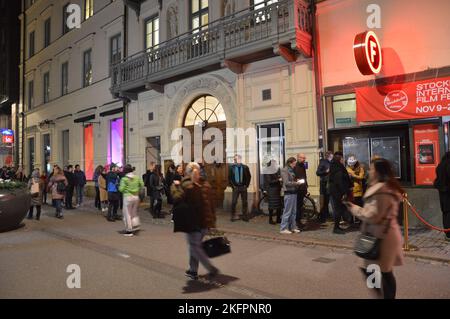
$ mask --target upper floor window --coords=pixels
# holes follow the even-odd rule
[[[64,5],[63,10],[62,17],[63,15],[63,34],[65,34],[69,32],[70,30],[67,24],[68,16],[69,18],[69,13],[67,11],[68,7],[70,4],[71,3],[66,3],[68,4]]]
[[[112,65],[117,63],[121,61],[121,35],[119,34],[111,38],[110,43],[110,64]]]
[[[157,46],[159,43],[159,18],[158,16],[147,19],[145,23],[145,49],[149,49],[149,48]]]
[[[61,95],[66,95],[68,92],[68,62],[66,62],[62,64],[61,69]]]
[[[46,47],[50,45],[51,39],[51,21],[49,17],[44,23],[44,47]]]
[[[83,53],[83,87],[86,87],[92,84],[92,59],[91,61],[92,50],[90,49]]]
[[[94,0],[85,0],[85,20],[89,19],[94,13]]]
[[[43,81],[43,86],[44,90],[43,93],[43,97],[44,103],[48,103],[50,99],[49,100],[50,94],[50,77],[49,72],[48,72],[44,74]]]
[[[37,0],[28,0],[27,3],[27,8],[31,7],[35,2]]]
[[[30,57],[34,56],[35,52],[35,31],[32,31],[29,35],[29,57]]]
[[[28,100],[27,102],[28,106],[28,110],[31,110],[34,106],[34,83],[33,81],[29,81],[28,84]]]
[[[191,29],[196,30],[193,32],[197,32],[199,31],[195,29],[200,29],[207,25],[209,21],[209,7],[208,0],[190,0],[190,25]]]
[[[252,5],[256,8],[254,9],[259,9],[264,7],[265,6],[272,5],[270,4],[278,2],[278,0],[252,0]]]

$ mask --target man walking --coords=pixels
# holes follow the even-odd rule
[[[320,160],[318,168],[317,167],[316,175],[320,177],[320,206],[319,223],[325,223],[327,218],[329,217],[329,206],[330,196],[327,188],[328,178],[330,171],[330,165],[333,158],[333,152],[327,151],[324,158]]]
[[[65,208],[68,209],[74,209],[72,201],[73,199],[73,195],[75,184],[75,176],[73,172],[73,166],[68,164],[67,169],[64,173],[65,178],[66,176],[67,182],[67,186],[65,200]]]
[[[74,174],[75,180],[76,201],[76,207],[80,207],[82,205],[83,201],[84,188],[86,184],[86,177],[84,172],[80,169],[80,165],[76,165]]]
[[[297,197],[297,206],[296,221],[299,228],[301,229],[305,227],[301,220],[303,217],[303,208],[305,195],[306,197],[308,193],[307,175],[306,172],[306,155],[302,153],[297,155],[297,162],[294,169],[294,173],[296,178],[299,183]]]
[[[242,163],[242,159],[241,155],[235,155],[234,160],[234,164],[230,166],[229,173],[229,184],[232,188],[232,211],[231,220],[232,222],[238,220],[236,213],[236,207],[239,195],[241,196],[242,200],[242,218],[245,222],[249,220],[248,213],[248,196],[247,190],[250,184],[251,179],[251,175],[248,166]]]

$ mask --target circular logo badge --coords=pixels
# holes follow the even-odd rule
[[[400,90],[396,90],[391,92],[387,94],[384,100],[384,105],[386,109],[387,110],[394,113],[397,113],[403,110],[408,104],[408,97],[406,93],[404,91]]]
[[[376,74],[380,73],[382,66],[382,51],[380,43],[376,35],[373,31],[367,31],[356,35],[353,47],[355,60],[359,70],[364,75],[369,75]]]

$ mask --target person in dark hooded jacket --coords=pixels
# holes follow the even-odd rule
[[[439,164],[436,169],[436,179],[434,183],[435,188],[437,188],[439,192],[440,204],[443,215],[443,225],[445,229],[450,229],[450,152],[447,152],[444,156]],[[446,239],[450,242],[450,232],[446,232]]]
[[[347,217],[347,209],[343,202],[350,193],[352,184],[348,173],[344,165],[344,160],[342,152],[336,152],[330,165],[330,172],[328,178],[328,187],[329,193],[332,199],[334,214],[334,227],[333,232],[336,234],[345,234],[344,230],[339,226],[341,219]]]

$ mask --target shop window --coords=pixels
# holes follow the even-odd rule
[[[86,177],[88,180],[92,180],[93,176],[94,168],[94,146],[93,125],[91,124],[84,126],[84,149],[85,171]]]
[[[35,141],[34,137],[28,139],[28,165],[30,169],[30,173],[31,172],[34,170],[35,160]]]
[[[62,132],[62,155],[63,165],[65,166],[69,165],[69,151],[70,149],[69,130],[65,130],[63,131]]]
[[[50,134],[46,134],[44,135],[43,136],[43,162],[44,172],[48,177],[51,172],[52,170],[51,162],[50,164],[51,158],[51,147]]]
[[[351,127],[357,125],[356,118],[356,99],[355,94],[347,94],[345,95],[334,96],[332,99],[332,107],[334,123],[334,128]]]
[[[116,164],[119,166],[123,166],[123,128],[123,118],[118,118],[111,120],[110,125],[110,154],[111,162]]]

